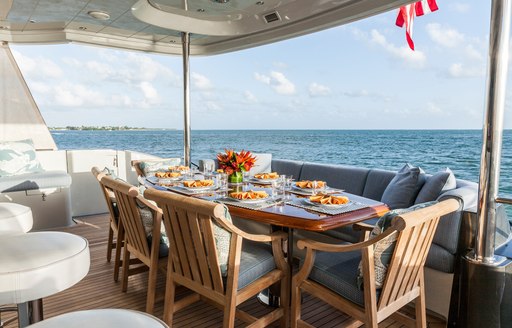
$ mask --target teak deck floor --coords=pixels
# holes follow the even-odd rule
[[[91,257],[91,267],[87,276],[73,287],[44,299],[44,314],[46,318],[73,311],[101,308],[124,308],[144,311],[146,299],[147,272],[129,277],[128,292],[124,294],[121,290],[121,283],[113,281],[113,262],[106,262],[106,249],[108,229],[108,215],[96,215],[76,219],[77,225],[60,229],[59,230],[83,236],[89,240]],[[211,305],[202,302],[198,302],[174,314],[173,327],[220,327],[222,323],[222,312]],[[304,299],[302,317],[308,322],[318,327],[338,327],[347,319],[346,315],[337,311],[321,301],[305,295]],[[241,308],[258,317],[269,310],[254,298],[243,304]],[[157,300],[154,314],[158,317],[162,318],[163,306],[164,274],[159,274],[158,290],[163,292]],[[437,318],[428,316],[428,326],[432,328],[444,327],[445,323]],[[399,323],[389,319],[381,323],[379,327],[387,327],[391,328],[406,327]],[[17,327],[17,322],[15,321],[5,327],[10,328]],[[2,319],[7,319],[13,314],[4,314]],[[238,327],[245,325],[237,320]]]

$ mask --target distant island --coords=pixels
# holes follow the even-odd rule
[[[49,127],[49,130],[53,131],[66,130],[102,130],[106,131],[129,130],[176,130],[174,129],[152,128],[131,127],[127,126],[67,126],[65,127]]]

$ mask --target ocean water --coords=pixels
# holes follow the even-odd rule
[[[478,130],[247,130],[193,130],[191,134],[192,145],[191,155],[193,163],[202,158],[214,158],[216,154],[227,148],[257,152],[272,153],[274,158],[349,165],[370,168],[378,168],[396,171],[408,162],[421,167],[428,173],[434,173],[447,167],[451,169],[457,178],[478,182],[482,136],[482,132]],[[137,131],[51,131],[59,149],[99,149],[104,148],[139,151],[163,157],[179,157],[183,155],[183,132],[172,130],[141,130]],[[501,167],[500,196],[512,197],[512,130],[505,130],[504,135]]]

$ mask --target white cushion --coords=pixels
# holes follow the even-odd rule
[[[68,313],[39,322],[30,326],[32,328],[55,328],[53,327],[80,328],[92,327],[97,328],[108,328],[117,327],[130,328],[132,327],[137,328],[142,327],[147,328],[168,327],[164,322],[146,313],[131,310],[121,309],[97,309],[93,310],[81,311]]]
[[[271,170],[272,154],[268,153],[253,153],[253,154],[256,158],[255,164],[254,167],[252,167],[250,171],[250,175],[253,176],[256,174],[261,173],[266,173],[271,172]]]
[[[17,304],[46,297],[68,288],[80,281],[89,272],[90,260],[88,242],[85,238],[72,234],[60,232],[35,232],[23,234],[1,236],[0,241],[0,304]]]
[[[2,202],[0,205],[0,236],[10,234],[26,233],[32,229],[33,221],[32,213],[31,208],[17,203],[12,203]]]

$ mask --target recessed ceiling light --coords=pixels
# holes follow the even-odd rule
[[[98,20],[106,20],[110,19],[110,14],[106,12],[100,11],[89,11],[87,14],[91,17]]]
[[[28,21],[31,23],[36,23],[36,21],[32,19]]]
[[[9,30],[9,27],[7,26],[0,26],[0,30]]]
[[[256,5],[263,5],[264,3],[264,1],[258,1],[257,0]]]
[[[197,9],[197,12],[205,12],[205,9],[201,8]]]
[[[81,30],[86,30],[87,28],[83,26],[79,26],[78,29]]]
[[[214,2],[221,3],[226,3],[230,1],[228,0],[211,0]]]

